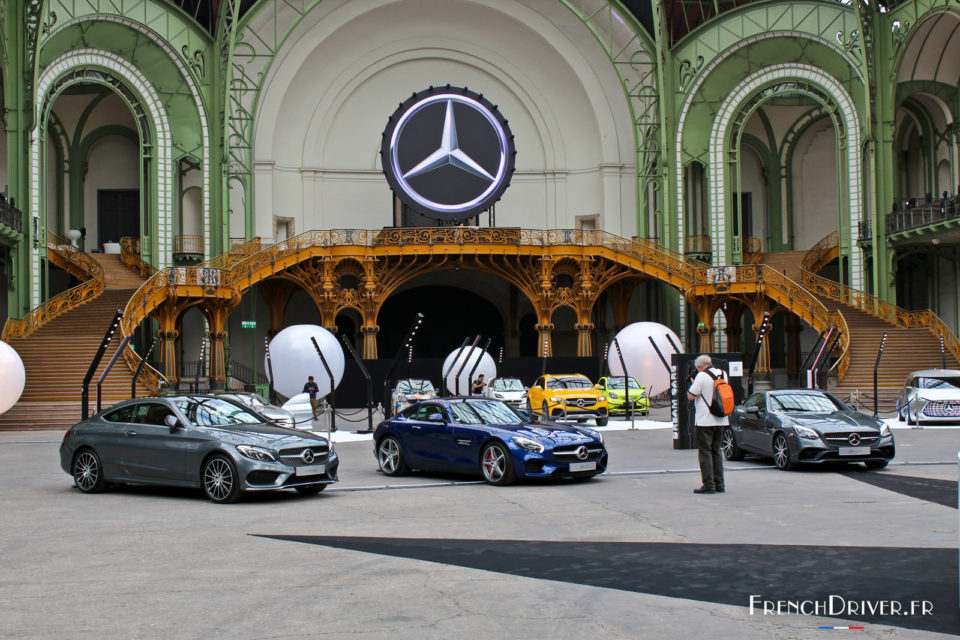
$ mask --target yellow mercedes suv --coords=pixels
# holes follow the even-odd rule
[[[561,375],[545,375],[538,378],[528,391],[528,396],[531,409],[549,418],[570,418],[582,421],[593,418],[598,426],[604,426],[608,423],[609,408],[606,396],[596,389],[590,380],[582,374],[565,374]]]

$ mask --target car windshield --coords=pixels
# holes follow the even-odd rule
[[[425,393],[433,391],[432,383],[428,380],[403,380],[398,383],[397,390],[398,393],[406,393],[410,394],[417,393]]]
[[[954,390],[960,390],[960,378],[956,377],[919,377],[916,386],[920,388],[929,389]]]
[[[840,406],[830,397],[821,393],[804,392],[800,393],[778,393],[769,395],[769,406],[771,411],[798,412],[832,412],[844,409],[844,407]]]
[[[176,398],[173,402],[193,426],[230,426],[244,424],[258,424],[264,422],[260,417],[243,409],[239,406],[223,399],[217,398]]]
[[[523,391],[524,388],[520,380],[515,378],[508,379],[499,379],[495,380],[492,386],[493,389],[499,391]]]
[[[591,383],[587,378],[579,376],[569,376],[565,377],[548,378],[547,382],[547,389],[587,389],[592,387]]]
[[[525,423],[527,419],[521,414],[505,403],[493,400],[477,399],[450,401],[449,406],[455,422],[467,424],[515,425]]]
[[[624,376],[612,376],[607,378],[607,384],[608,388],[624,388]],[[640,386],[635,378],[630,377],[628,383],[630,389],[639,389]]]

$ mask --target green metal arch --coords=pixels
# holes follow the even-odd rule
[[[916,0],[915,2],[903,3],[888,15],[892,23],[899,19],[901,26],[893,32],[900,40],[895,50],[891,66],[891,78],[895,80],[899,75],[905,53],[914,37],[919,26],[944,14],[951,14],[960,22],[960,6],[946,5],[941,2],[936,4],[927,0]],[[896,33],[902,30],[902,34]]]
[[[836,134],[839,118],[835,105],[830,108],[834,110],[833,114],[821,104],[802,114],[790,127],[784,137],[784,142],[781,152],[781,163],[784,168],[783,172],[786,191],[786,209],[783,214],[787,222],[788,241],[787,248],[793,249],[795,233],[793,198],[793,163],[796,146],[804,134],[823,119],[828,118],[833,120],[834,130]]]

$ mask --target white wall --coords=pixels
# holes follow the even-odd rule
[[[836,135],[831,119],[822,119],[804,132],[795,145],[792,167],[794,250],[809,249],[831,232],[837,230],[841,212],[840,207],[837,165]]]
[[[767,251],[770,245],[767,237],[766,192],[766,186],[763,176],[763,162],[753,147],[742,145],[740,156],[740,190],[744,193],[752,193],[752,221],[753,227],[751,236],[761,239],[762,250]]]
[[[398,103],[429,85],[454,84],[484,93],[508,119],[517,142],[517,170],[511,186],[497,206],[497,226],[575,227],[575,216],[601,213],[600,228],[627,236],[635,234],[634,138],[626,100],[613,68],[592,34],[562,4],[538,1],[400,0],[392,2],[321,3],[299,26],[278,55],[256,116],[256,234],[272,237],[272,215],[294,216],[297,230],[345,227],[377,228],[392,224],[391,194],[378,162],[381,134]],[[234,226],[241,221],[231,217],[232,235],[241,235]]]

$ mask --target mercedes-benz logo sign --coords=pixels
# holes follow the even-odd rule
[[[584,407],[585,405],[586,404],[584,399],[578,399],[575,404],[579,407]]]
[[[857,433],[851,433],[848,438],[850,445],[854,446],[858,446],[861,441],[861,436]]]
[[[461,88],[447,85],[418,92],[402,103],[389,119],[381,144],[381,157],[384,173],[392,189],[405,204],[419,213],[438,220],[454,221],[467,219],[487,209],[500,198],[508,186],[514,169],[515,151],[513,136],[506,121],[495,106],[480,94]]]
[[[588,449],[584,446],[580,446],[576,451],[577,457],[581,460],[585,460],[589,457],[589,453]]]
[[[314,452],[308,448],[302,452],[301,456],[305,464],[309,464],[313,463],[315,459]]]

